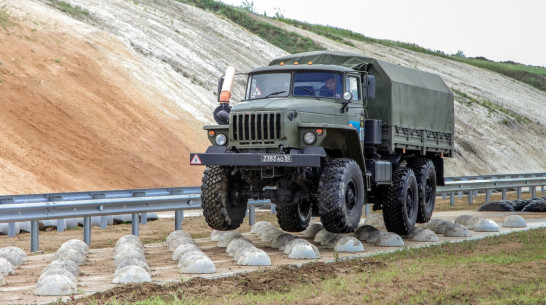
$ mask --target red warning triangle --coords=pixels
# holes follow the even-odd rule
[[[190,163],[190,164],[195,165],[201,165],[202,163],[198,155],[196,153]]]

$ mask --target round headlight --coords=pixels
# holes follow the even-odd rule
[[[316,135],[312,132],[308,132],[304,134],[304,142],[309,145],[313,144],[316,140]]]
[[[223,134],[218,134],[215,139],[216,144],[220,146],[222,146],[226,144],[227,140],[226,136]]]

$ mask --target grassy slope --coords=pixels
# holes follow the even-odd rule
[[[415,44],[407,43],[396,41],[370,38],[358,33],[343,29],[327,26],[311,24],[290,19],[282,18],[275,18],[278,20],[315,33],[326,37],[352,46],[351,39],[360,41],[377,43],[393,47],[399,47],[417,52],[424,53],[462,62],[497,72],[504,75],[526,83],[542,91],[546,91],[546,68],[542,67],[524,65],[512,62],[496,62],[483,58],[467,58],[458,54],[449,55],[437,50],[435,51],[421,47]]]
[[[205,10],[213,12],[230,20],[272,44],[279,47],[284,50],[291,53],[296,53],[309,51],[320,50],[320,47],[312,40],[308,38],[292,32],[288,32],[278,27],[276,27],[268,23],[257,20],[247,11],[236,7],[212,0],[176,0],[178,1],[190,4]]]
[[[511,62],[495,62],[482,58],[468,58],[458,55],[448,55],[441,51],[435,51],[421,47],[415,44],[396,41],[370,38],[358,33],[334,27],[312,24],[291,19],[277,17],[275,19],[323,36],[336,41],[352,46],[351,40],[355,40],[381,44],[393,47],[397,47],[459,61],[494,71],[530,85],[542,91],[546,91],[546,67],[529,66]],[[320,46],[310,39],[295,33],[290,32],[253,18],[249,11],[212,0],[177,0],[208,10],[225,17],[238,24],[272,44],[290,53],[321,50]]]

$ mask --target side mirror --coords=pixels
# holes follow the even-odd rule
[[[352,100],[353,96],[351,92],[350,91],[346,91],[343,95],[343,98],[345,102],[348,102]]]
[[[351,101],[353,97],[352,93],[349,91],[345,91],[343,95],[343,101],[341,111],[341,113],[343,113],[345,112],[348,105]]]

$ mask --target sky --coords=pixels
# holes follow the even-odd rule
[[[363,34],[368,37],[413,43],[432,50],[439,50],[449,54],[455,54],[460,50],[468,57],[482,56],[495,61],[513,61],[524,64],[546,67],[546,1],[539,0],[425,0],[298,0],[247,0],[246,3],[252,3],[257,13],[273,17],[277,11],[285,17],[314,24],[328,25],[351,30]],[[240,0],[221,0],[225,3],[238,6],[246,1]]]

